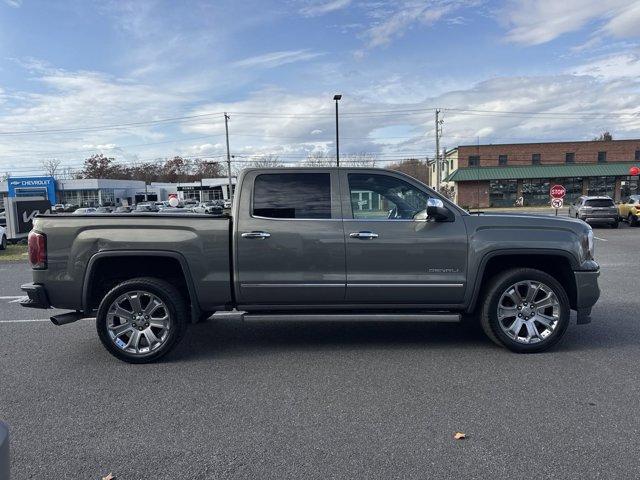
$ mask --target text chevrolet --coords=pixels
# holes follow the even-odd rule
[[[23,301],[24,307],[68,309],[69,313],[53,316],[52,321],[59,326],[86,317],[96,317],[97,332],[104,346],[119,359],[135,363],[152,362],[170,351],[182,337],[188,324],[222,311],[237,312],[237,319],[284,319],[300,321],[430,321],[453,322],[476,317],[491,340],[516,352],[540,352],[559,342],[570,322],[570,310],[577,310],[577,323],[588,323],[591,309],[600,295],[598,284],[599,266],[594,260],[592,228],[576,219],[537,216],[470,214],[416,180],[399,172],[377,169],[300,168],[296,169],[248,169],[240,175],[231,215],[222,217],[192,214],[176,216],[145,213],[126,215],[38,215],[28,241],[34,282],[22,287],[30,299]]]

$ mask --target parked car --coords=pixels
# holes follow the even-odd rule
[[[226,209],[231,209],[232,205],[232,202],[229,200],[225,200],[223,204],[223,207]]]
[[[1,213],[0,214],[0,226],[2,227],[6,227],[7,222],[5,213],[3,212]]]
[[[52,207],[52,211],[56,213],[63,213],[65,210],[65,208],[64,204],[56,204]]]
[[[193,208],[194,213],[209,214],[218,215],[222,215],[223,211],[223,207],[219,205],[216,201],[206,201],[208,202],[203,202]]]
[[[168,207],[160,210],[158,213],[163,214],[191,214],[195,213],[193,209],[189,208],[179,207]]]
[[[105,214],[112,213],[114,210],[114,208],[109,206],[101,206],[96,208],[96,213],[101,213]]]
[[[91,207],[87,207],[85,208],[80,208],[76,209],[73,213],[73,215],[83,215],[87,214],[94,213],[96,212],[96,208]]]
[[[149,213],[158,212],[158,208],[153,204],[149,204],[145,203],[145,204],[137,204],[134,210],[136,212],[144,212]]]
[[[0,250],[5,250],[7,246],[7,236],[6,229],[4,226],[0,226]]]
[[[580,219],[588,223],[603,223],[608,224],[614,228],[618,228],[619,222],[619,216],[618,209],[612,199],[606,196],[581,196],[571,204],[568,212],[569,216]]]
[[[183,336],[188,323],[209,317],[213,312],[233,310],[237,320],[294,319],[298,321],[394,321],[460,322],[463,315],[475,316],[490,340],[513,351],[525,353],[544,351],[561,340],[570,323],[570,310],[577,310],[577,324],[589,323],[591,308],[599,298],[599,265],[595,262],[593,232],[587,223],[567,218],[492,214],[472,215],[417,180],[391,169],[310,168],[302,169],[248,169],[241,174],[231,217],[188,215],[166,221],[161,215],[134,214],[118,218],[95,216],[85,223],[54,215],[37,216],[28,240],[33,283],[21,286],[28,298],[21,303],[25,307],[66,309],[70,312],[52,316],[52,322],[59,326],[87,317],[95,317],[99,339],[111,354],[130,363],[145,363],[158,359],[174,348]],[[50,252],[56,261],[48,262]]]
[[[632,226],[638,226],[640,223],[640,195],[631,195],[627,201],[619,204],[618,209],[619,218],[624,221],[626,221]]]
[[[113,213],[129,213],[132,211],[131,207],[127,206],[117,206]]]

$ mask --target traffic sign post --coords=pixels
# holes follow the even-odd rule
[[[550,187],[551,207],[555,209],[555,215],[558,216],[558,209],[563,207],[563,199],[566,194],[566,190],[564,186],[557,184]]]

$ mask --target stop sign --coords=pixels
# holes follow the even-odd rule
[[[561,185],[553,185],[550,190],[550,196],[553,198],[562,198],[564,197],[566,193],[566,189]]]

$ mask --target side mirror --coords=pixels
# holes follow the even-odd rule
[[[435,198],[429,198],[427,205],[427,217],[436,221],[436,222],[449,221],[452,219],[452,215],[450,211],[444,207],[444,204],[442,200]]]

